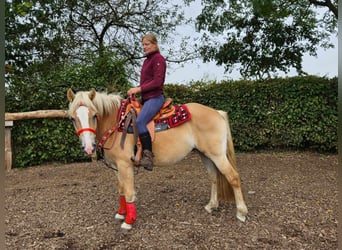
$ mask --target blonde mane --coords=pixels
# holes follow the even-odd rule
[[[109,94],[100,92],[96,92],[96,94],[93,100],[90,100],[88,91],[80,91],[75,94],[75,98],[74,99],[69,105],[69,113],[73,113],[79,106],[83,105],[91,108],[97,111],[100,116],[108,115],[112,113],[114,111],[116,112],[119,108],[121,103],[122,97],[118,95],[113,94]]]

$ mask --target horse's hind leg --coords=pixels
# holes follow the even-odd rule
[[[226,156],[215,157],[215,156],[211,158],[220,172],[223,174],[233,189],[234,194],[236,203],[237,210],[237,214],[236,215],[238,219],[244,222],[246,220],[246,216],[248,212],[248,210],[244,200],[241,185],[240,177],[237,171],[231,164],[228,160]]]
[[[218,208],[219,204],[217,197],[217,170],[213,162],[203,154],[201,153],[200,152],[201,159],[208,172],[211,183],[211,187],[210,198],[209,202],[205,207],[206,211],[210,213],[213,211],[211,210]]]

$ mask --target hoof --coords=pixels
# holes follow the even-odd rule
[[[205,209],[208,213],[212,213],[212,209],[211,206],[207,205],[206,204]]]
[[[214,202],[210,202],[205,206],[205,210],[209,213],[212,213],[212,211],[217,209],[219,205],[218,203]]]
[[[126,233],[132,229],[132,225],[130,224],[125,223],[127,222],[123,222],[121,225],[121,231],[124,233]]]
[[[237,214],[237,216],[236,216],[240,221],[245,222],[246,220],[246,216]]]
[[[115,222],[121,222],[125,219],[125,215],[123,215],[116,213],[114,219]]]
[[[246,217],[248,213],[248,210],[246,206],[242,206],[244,207],[238,207],[238,210],[236,216],[240,221],[244,222],[246,221]]]

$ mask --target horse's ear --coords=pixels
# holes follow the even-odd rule
[[[89,95],[88,95],[90,100],[93,100],[96,94],[96,90],[93,88],[89,91]]]
[[[74,100],[75,95],[72,89],[70,87],[67,92],[67,97],[70,103],[71,102]]]

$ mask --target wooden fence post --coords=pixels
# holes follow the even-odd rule
[[[12,167],[12,155],[11,138],[11,129],[13,126],[13,121],[5,121],[5,166],[7,171],[10,171]]]
[[[12,168],[12,157],[11,136],[11,129],[13,126],[13,120],[35,119],[40,118],[66,118],[68,117],[67,110],[39,110],[35,111],[26,112],[12,113],[5,113],[5,166],[7,171],[10,171]]]

